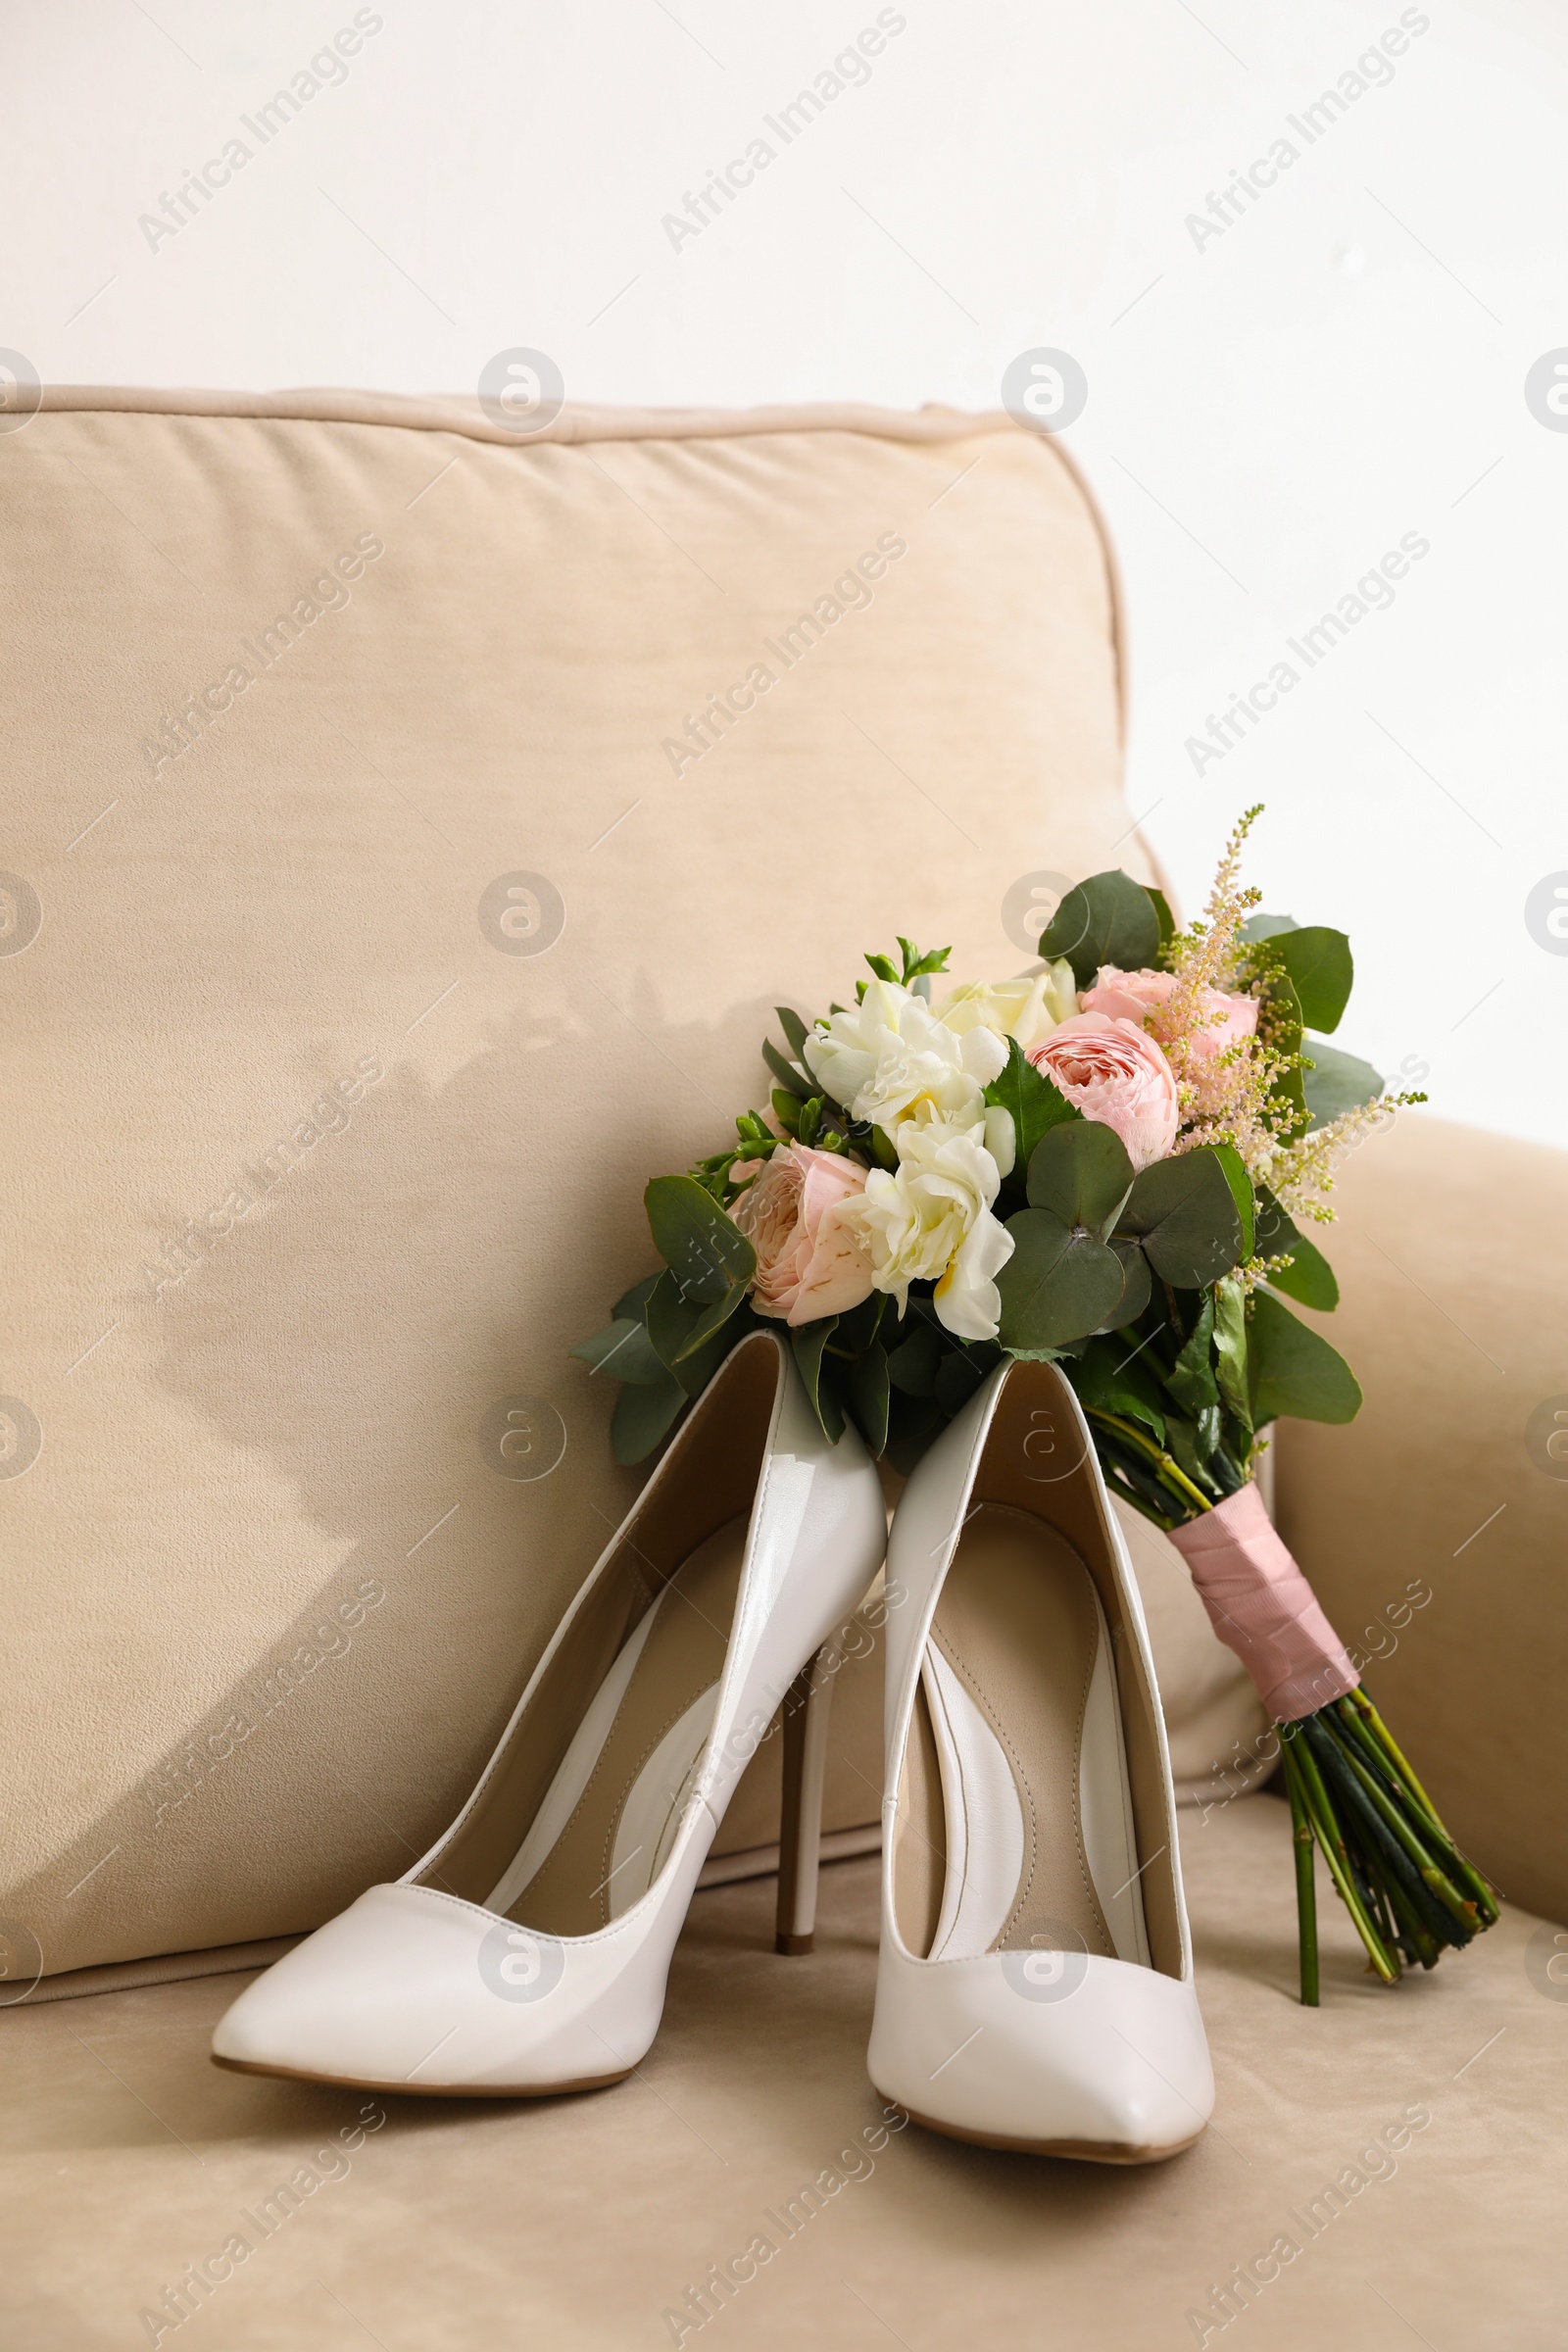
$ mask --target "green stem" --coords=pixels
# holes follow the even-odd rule
[[[1373,1805],[1409,1857],[1426,1886],[1470,1936],[1477,1927],[1476,1905],[1462,1897],[1444,1872],[1434,1864],[1431,1855],[1356,1753],[1345,1742],[1340,1752]]]
[[[1373,1886],[1402,1884],[1404,1892],[1437,1940],[1462,1944],[1475,1933],[1474,1919],[1463,1922],[1463,1932],[1455,1935],[1445,1906],[1427,1887],[1396,1838],[1385,1824],[1357,1781],[1349,1760],[1318,1717],[1306,1720],[1307,1741],[1326,1783],[1336,1793],[1340,1821],[1361,1850],[1358,1857],[1369,1895]]]
[[[1286,1783],[1292,1815],[1298,1907],[1301,2005],[1319,2006],[1320,1999],[1314,1870],[1313,1834],[1301,1788],[1298,1765],[1290,1744],[1282,1743]]]
[[[1146,1496],[1124,1465],[1112,1459],[1107,1468],[1107,1486],[1112,1493],[1165,1533],[1180,1522]]]
[[[1169,1454],[1131,1423],[1111,1413],[1091,1406],[1087,1408],[1088,1418],[1115,1429],[1125,1442],[1130,1444],[1155,1463],[1164,1481],[1176,1493],[1204,1512],[1213,1507],[1212,1502],[1189,1480]]]
[[[1499,1916],[1494,1889],[1461,1853],[1376,1709],[1360,1686],[1339,1704],[1342,1711],[1353,1705],[1354,1711],[1346,1717],[1360,1735],[1379,1765],[1403,1788],[1426,1818],[1441,1844],[1436,1849],[1450,1878],[1468,1889],[1483,1926],[1492,1926]]]
[[[1429,1970],[1436,1966],[1441,1954],[1441,1948],[1435,1936],[1416,1911],[1409,1898],[1396,1881],[1390,1880],[1388,1884],[1388,1900],[1406,1940],[1422,1966]]]
[[[1349,1859],[1327,1790],[1306,1743],[1294,1726],[1288,1727],[1295,1740],[1297,1759],[1301,1771],[1310,1819],[1335,1885],[1352,1919],[1376,1973],[1387,1983],[1395,1983],[1401,1972],[1396,1958],[1391,1955],[1370,1919],[1352,1884]]]
[[[1363,1688],[1357,1685],[1350,1695],[1395,1763],[1410,1791],[1435,1828],[1446,1838],[1446,1833],[1433,1803]]]

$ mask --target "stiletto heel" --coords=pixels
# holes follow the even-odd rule
[[[785,1694],[865,1592],[886,1547],[881,1485],[854,1430],[830,1445],[808,1401],[789,1348],[772,1332],[742,1339],[709,1385],[546,1647],[492,1759],[452,1828],[400,1883],[372,1887],[250,1985],[220,2022],[212,2046],[217,2063],[240,2070],[430,2094],[546,2095],[618,2081],[645,2056],[659,2026],[670,1957],[711,1840],[740,1776]],[[828,1676],[786,1718],[792,1949],[808,1948],[814,1893]]]
[[[805,1955],[812,1951],[820,1852],[822,1807],[833,1679],[826,1645],[803,1668],[786,1696],[783,1709],[783,1786],[775,1949],[781,1955]]]

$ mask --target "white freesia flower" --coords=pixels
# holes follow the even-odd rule
[[[1036,972],[997,984],[971,983],[953,988],[936,1010],[939,1020],[961,1035],[983,1027],[1005,1039],[1014,1036],[1024,1053],[1078,1010],[1076,984],[1070,963],[1062,957]]]
[[[986,1211],[977,1218],[933,1296],[938,1320],[957,1338],[970,1341],[993,1340],[998,1334],[1002,1300],[995,1279],[1013,1253],[1014,1238],[997,1218]]]
[[[986,1108],[984,1116],[984,1145],[997,1166],[1000,1176],[1004,1179],[1013,1172],[1016,1163],[1017,1142],[1015,1122],[1010,1111],[1003,1105],[993,1104]]]
[[[1005,1066],[1005,1046],[997,1032],[980,1024],[962,1033],[939,1018],[923,999],[897,983],[872,980],[859,1006],[830,1015],[825,1027],[807,1038],[804,1054],[814,1078],[857,1118],[870,1120],[891,1134],[922,1104],[951,1119],[971,1123],[981,1115],[983,1088]]]
[[[898,1124],[899,1168],[870,1170],[863,1194],[840,1212],[861,1232],[871,1256],[873,1288],[897,1296],[903,1312],[911,1281],[926,1279],[936,1282],[935,1308],[942,1325],[962,1340],[994,1339],[1002,1305],[994,1277],[1012,1254],[1013,1239],[989,1212],[1002,1182],[996,1162],[984,1146],[984,1121],[945,1118],[928,1102]]]

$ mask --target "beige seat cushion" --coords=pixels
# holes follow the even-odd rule
[[[219,2281],[159,2343],[247,2352],[343,2352],[358,2343],[462,2352],[483,2343],[567,2344],[576,2352],[702,2343],[760,2352],[1042,2342],[1128,2352],[1205,2341],[1309,2352],[1334,2344],[1533,2352],[1560,2342],[1568,2063],[1562,2004],[1543,1991],[1551,1932],[1512,1909],[1472,1950],[1390,1990],[1376,1984],[1321,1870],[1325,2006],[1298,2007],[1288,1813],[1270,1795],[1182,1818],[1199,1982],[1219,2089],[1214,2124],[1189,2155],[1143,2173],[994,2154],[908,2128],[890,2133],[864,2069],[875,1968],[877,1863],[867,1859],[828,1871],[815,1957],[775,1959],[766,1882],[698,1895],[674,1960],[664,2025],[645,2067],[617,2089],[547,2103],[397,2100],[221,2073],[205,2056],[212,2025],[238,1987],[230,1977],[0,2014],[7,2305],[15,2340],[32,2352],[117,2352],[155,2333],[140,2317],[200,2264]],[[705,2282],[723,2315],[696,2330]],[[1208,2305],[1206,2340],[1187,2315]],[[714,2265],[741,2283],[712,2290]],[[1231,2319],[1209,2300],[1229,2284]]]
[[[1,1909],[47,1973],[300,1931],[414,1860],[456,1807],[558,1616],[635,1487],[608,1458],[606,1386],[565,1353],[650,1261],[642,1184],[723,1141],[732,1109],[763,1100],[758,1041],[779,1000],[814,1012],[894,931],[952,944],[957,972],[994,975],[1025,960],[1001,912],[1020,877],[1148,863],[1120,799],[1120,674],[1114,582],[1096,514],[1059,449],[993,417],[841,411],[710,416],[573,415],[521,443],[459,401],[62,392],[0,449],[8,771],[0,964],[2,1326],[0,1528],[10,1631],[0,1702],[0,1771],[8,1790]],[[875,1794],[840,1775],[829,1822],[876,1819]],[[877,1676],[856,1680],[870,1739]]]

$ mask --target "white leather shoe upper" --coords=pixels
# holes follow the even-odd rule
[[[1119,1528],[1105,1497],[1087,1426],[1066,1381],[1050,1365],[1012,1364],[998,1369],[918,1464],[898,1506],[889,1544],[882,1939],[868,2068],[878,2089],[922,2121],[985,2142],[1135,2162],[1172,2151],[1197,2136],[1213,2109],[1213,2079],[1194,1983],[1168,1758],[1141,1601]],[[1076,1564],[1096,1553],[1098,1594],[1079,1608],[1100,1610],[1093,1673],[1080,1679],[1070,1786],[1019,1795],[1018,1748],[1005,1713],[978,1702],[932,1630],[963,1531],[997,1499],[1027,1535],[1035,1512],[1059,1545],[1070,1528]],[[938,1889],[929,1943],[917,1953],[900,1932],[896,1878],[920,1831],[901,1805],[913,1742],[924,1742],[941,1784]],[[1070,1818],[1060,1843],[1103,1950],[1049,1919],[1034,1938],[1028,1892],[1039,1856],[1032,1807],[1050,1799]]]
[[[734,1350],[700,1400],[573,1602],[531,1677],[491,1762],[452,1828],[400,1883],[374,1886],[254,1982],[219,2022],[213,2054],[232,2064],[395,2088],[537,2092],[612,2080],[644,2057],[660,2023],[669,1960],[702,1864],[734,1788],[799,1670],[860,1600],[884,1554],[886,1519],[879,1481],[853,1427],[834,1446],[821,1435],[784,1340],[757,1332]],[[565,1753],[531,1813],[565,1818],[594,1762],[533,1709],[561,1687],[549,1680],[612,1573],[689,1472],[716,1413],[763,1366],[774,1385],[726,1650],[715,1690],[679,1718],[709,1732],[683,1770],[662,1744],[632,1791],[663,1856],[650,1886],[590,1934],[555,1935],[528,1924],[525,1889],[534,1868],[527,1817],[516,1819],[499,1867],[481,1870],[483,1900],[453,1890],[452,1872],[473,1874],[474,1831],[506,1801],[507,1775],[537,1730]],[[646,1797],[661,1770],[668,1771],[661,1823]],[[623,1642],[621,1658],[646,1637],[647,1617]],[[520,1925],[491,1905],[499,1898],[523,1911]]]

